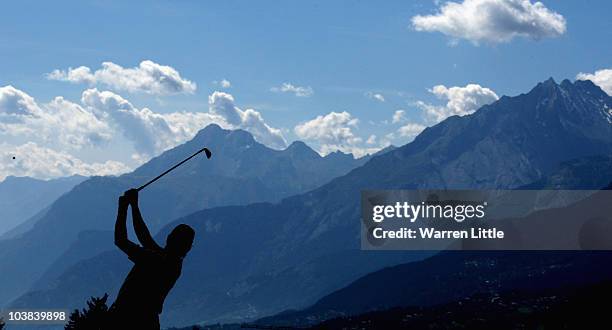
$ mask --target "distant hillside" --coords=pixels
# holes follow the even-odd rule
[[[313,325],[333,318],[354,316],[375,311],[379,311],[402,307],[427,307],[464,299],[478,294],[499,295],[511,290],[523,290],[530,291],[582,285],[612,279],[612,254],[608,252],[565,252],[543,251],[474,252],[458,251],[446,253],[421,261],[383,269],[365,276],[345,287],[323,298],[312,306],[300,311],[287,311],[274,316],[261,319],[254,323],[265,325],[288,326],[300,326]]]
[[[612,154],[607,154],[570,160],[561,164],[554,172],[535,182],[518,189],[584,189],[588,190],[593,189],[601,189],[612,183]]]
[[[476,189],[517,188],[545,178],[556,170],[561,162],[584,157],[612,154],[612,121],[606,109],[612,108],[612,99],[590,81],[563,82],[559,85],[551,79],[539,84],[528,93],[512,97],[504,97],[468,116],[453,116],[434,126],[426,129],[411,143],[373,158],[361,166],[319,188],[272,204],[268,203],[207,209],[177,220],[162,229],[156,238],[163,239],[175,223],[184,222],[193,226],[198,234],[193,250],[186,260],[182,277],[168,298],[162,318],[163,324],[180,326],[205,322],[243,322],[289,309],[303,308],[365,275],[385,267],[413,261],[429,255],[425,253],[394,251],[361,251],[359,244],[360,213],[359,194],[364,189],[472,188]],[[74,265],[58,278],[53,288],[32,292],[15,302],[15,306],[43,306],[52,302],[56,305],[79,306],[90,295],[116,292],[125,274],[126,259],[117,253],[106,253]],[[454,288],[442,285],[439,290],[452,293]],[[461,259],[455,265],[461,269]]]
[[[304,329],[356,329],[371,330],[386,329],[567,329],[596,328],[607,322],[607,303],[597,303],[607,301],[612,293],[612,280],[607,279],[584,285],[570,285],[554,288],[545,286],[501,291],[494,290],[481,292],[440,304],[396,307],[368,312],[350,316],[337,316],[317,324],[317,319],[311,319],[301,325],[282,325],[274,323],[274,317],[243,324],[214,324],[169,329],[176,330],[190,330],[194,329],[209,330],[267,329],[275,330]],[[610,261],[610,257],[598,258],[592,255],[587,257],[593,262]],[[420,287],[430,285],[438,278],[432,278],[424,282]],[[520,257],[530,257],[524,254]]]
[[[3,234],[26,221],[48,206],[60,196],[69,191],[75,186],[88,178],[81,176],[76,176],[47,180],[41,180],[28,177],[19,177],[9,176],[0,183],[0,239]]]
[[[482,293],[495,294],[518,289],[549,288],[590,283],[612,278],[612,252],[560,251],[452,251],[442,253],[425,260],[387,268],[365,275],[347,286],[324,297],[308,308],[298,311],[287,311],[271,317],[261,319],[257,323],[272,325],[303,326],[315,324],[331,318],[344,317],[393,308],[411,306],[421,307],[445,303]],[[505,223],[517,222],[528,223],[536,232],[546,230],[552,218],[556,220],[555,227],[561,228],[567,225],[566,221],[577,222],[576,217],[564,218],[558,214],[584,214],[605,216],[609,210],[603,209],[592,210],[594,205],[604,205],[609,196],[607,192],[601,191],[566,207],[540,210],[519,219],[508,219]],[[583,189],[592,183],[592,175],[567,176],[567,181],[555,176],[558,184],[565,189]],[[579,164],[579,168],[597,168],[605,157],[590,157],[584,160],[565,162],[562,168],[567,171],[573,164]],[[584,249],[588,250],[588,236],[579,236]],[[606,176],[612,181],[612,167],[597,175]]]
[[[572,286],[553,289],[515,290],[498,294],[483,293],[468,297],[449,303],[428,307],[405,307],[367,313],[351,317],[340,317],[315,325],[309,329],[438,329],[575,329],[598,328],[608,321],[608,306],[599,302],[607,301],[612,293],[612,283],[609,279],[600,283],[583,286]]]

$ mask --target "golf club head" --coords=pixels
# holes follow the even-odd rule
[[[203,148],[205,154],[208,160],[209,159],[210,159],[212,155],[211,151],[207,148]]]

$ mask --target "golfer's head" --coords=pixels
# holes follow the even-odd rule
[[[166,243],[166,249],[167,251],[180,257],[184,257],[188,253],[192,246],[195,235],[195,231],[189,226],[185,224],[180,224],[173,229],[171,233],[167,236]]]

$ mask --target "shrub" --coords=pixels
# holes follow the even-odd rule
[[[108,294],[105,294],[102,298],[92,297],[87,301],[87,308],[82,309],[82,311],[75,309],[71,314],[68,322],[65,327],[65,330],[81,330],[85,329],[90,330],[98,330],[104,328],[104,323],[108,314],[108,307],[106,303],[108,298]]]

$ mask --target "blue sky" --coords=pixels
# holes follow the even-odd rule
[[[0,179],[9,174],[54,177],[78,172],[105,174],[129,169],[168,148],[189,138],[195,128],[185,115],[172,121],[163,115],[177,112],[214,114],[196,122],[222,121],[228,127],[248,129],[262,142],[277,148],[299,138],[323,153],[337,149],[362,154],[390,144],[406,144],[423,128],[453,114],[463,115],[500,96],[521,94],[548,77],[575,79],[579,73],[593,74],[602,88],[610,85],[609,71],[612,54],[612,4],[608,1],[544,1],[543,5],[528,1],[525,8],[504,0],[457,0],[453,8],[442,1],[215,1],[105,1],[51,2],[27,1],[4,3],[0,16],[0,87],[9,86],[35,99],[37,110],[25,110],[28,121],[9,106],[24,95],[5,88],[5,102],[0,101],[0,154],[3,158]],[[171,91],[136,82],[138,70],[121,72],[120,77],[130,81],[119,85],[112,76],[68,80],[68,69],[87,66],[92,74],[109,61],[123,69],[137,68],[143,60],[171,68],[185,86]],[[49,117],[62,110],[69,119],[74,107],[80,107],[84,119],[66,127]],[[117,96],[131,104],[129,108],[84,101],[84,91],[94,89],[89,96],[107,100]],[[155,141],[150,131],[163,126],[173,127]],[[57,171],[45,165],[44,157],[50,157],[63,168]],[[6,158],[16,153],[23,162],[6,165]],[[477,15],[490,14],[488,18],[468,18],[474,11]],[[92,125],[86,128],[74,128],[84,121]],[[213,105],[208,97],[220,90]],[[49,105],[59,95],[66,101]],[[231,85],[224,88],[219,82],[225,78]],[[65,137],[50,133],[55,130],[67,133]],[[61,70],[53,79],[47,74]],[[159,117],[141,112],[145,108]],[[415,24],[414,17],[420,16],[424,19]],[[47,136],[33,133],[47,130]],[[28,154],[47,154],[37,158]],[[180,136],[172,133],[182,128]],[[34,122],[32,116],[44,118]]]

